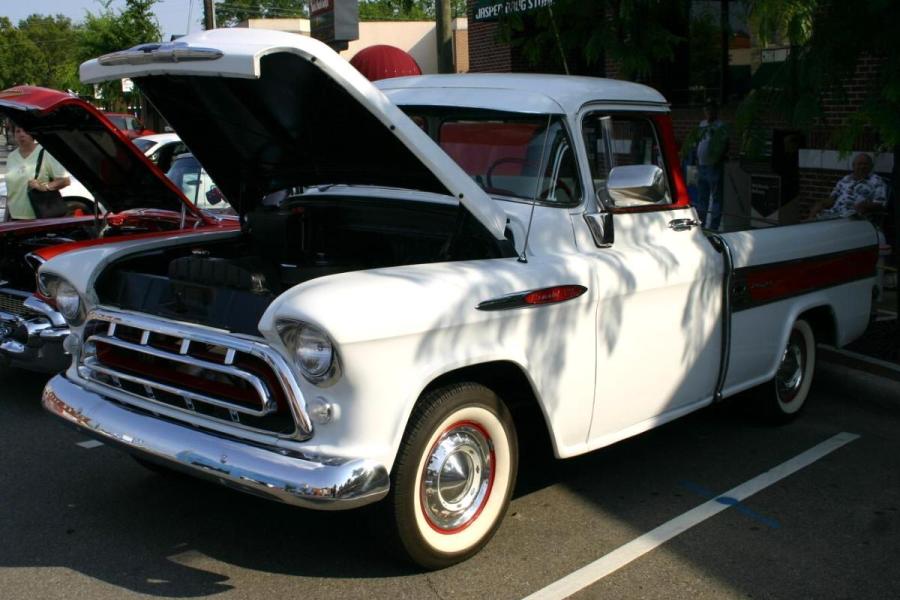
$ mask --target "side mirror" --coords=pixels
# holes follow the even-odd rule
[[[602,248],[607,248],[612,246],[614,242],[614,236],[613,215],[607,211],[600,213],[592,213],[583,215],[594,240],[596,246]]]
[[[607,192],[616,207],[638,206],[650,204],[665,203],[669,200],[665,174],[662,169],[655,165],[645,164],[614,167],[610,172],[606,185]]]
[[[213,206],[217,205],[224,200],[224,196],[217,186],[206,192],[206,199],[209,204]]]

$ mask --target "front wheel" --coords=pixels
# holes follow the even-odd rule
[[[518,456],[517,438],[512,418],[504,403],[490,390],[478,384],[463,383],[436,390],[422,399],[414,410],[402,442],[392,476],[392,490],[388,505],[400,550],[415,563],[429,569],[443,568],[464,560],[478,552],[495,533],[508,507],[516,479]]]
[[[813,329],[806,320],[798,319],[793,325],[786,346],[783,350],[775,376],[771,382],[762,386],[757,392],[759,407],[764,417],[771,422],[786,423],[797,417],[807,401],[814,373],[816,357],[816,343]]]

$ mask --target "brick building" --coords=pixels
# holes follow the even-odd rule
[[[829,194],[839,178],[849,173],[852,156],[840,156],[833,134],[860,106],[867,86],[878,73],[880,62],[870,58],[861,61],[853,78],[846,83],[841,97],[823,97],[824,118],[809,132],[797,131],[773,114],[762,114],[758,122],[764,141],[761,154],[741,155],[739,140],[732,136],[731,158],[726,178],[726,211],[773,217],[780,223],[796,222],[804,213],[810,203]],[[690,20],[673,25],[687,41],[676,49],[675,61],[660,69],[646,82],[661,91],[672,103],[675,132],[679,144],[702,117],[701,98],[710,96],[724,98],[719,116],[727,123],[734,123],[736,110],[742,99],[762,77],[787,57],[787,48],[778,46],[756,47],[747,16],[734,1],[722,14],[719,0],[692,0]],[[521,44],[500,40],[501,26],[497,20],[480,19],[475,15],[478,8],[496,4],[485,0],[469,0],[469,68],[471,72],[563,72],[560,60],[545,60],[538,65],[524,57]],[[717,51],[724,60],[720,65],[699,64],[690,54],[692,36],[716,31],[717,21],[727,19],[730,25],[717,31],[727,31],[728,52]],[[566,57],[570,73],[620,79],[622,74],[618,64],[607,58],[594,65],[581,64],[578,57]],[[858,139],[854,151],[866,151],[874,156],[876,173],[889,178],[893,167],[893,154],[874,152],[879,144],[874,133]],[[522,13],[523,36],[533,35],[538,20]],[[777,198],[778,214],[767,215],[749,207],[773,206],[773,198]],[[695,25],[707,24],[707,30]]]

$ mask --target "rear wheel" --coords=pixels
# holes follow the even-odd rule
[[[515,483],[518,460],[517,440],[512,418],[504,403],[490,390],[478,384],[466,383],[442,388],[427,395],[414,410],[400,449],[392,477],[392,491],[388,504],[400,551],[419,565],[431,569],[442,568],[464,560],[478,552],[491,538],[499,526],[508,506]]]
[[[776,374],[772,381],[760,387],[757,391],[757,401],[761,412],[767,420],[777,423],[786,423],[796,418],[806,403],[814,374],[816,357],[816,345],[814,332],[807,321],[799,319],[793,325],[785,348],[782,353]]]

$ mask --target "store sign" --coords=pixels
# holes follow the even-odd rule
[[[494,21],[504,16],[523,13],[543,8],[547,8],[553,6],[553,0],[505,0],[501,1],[491,0],[477,0],[474,12],[474,18],[476,22]]]
[[[358,0],[309,0],[311,36],[337,49],[345,49],[349,42],[359,38],[359,21]]]

